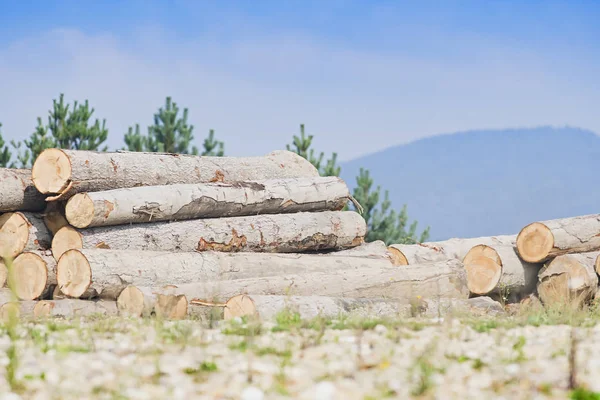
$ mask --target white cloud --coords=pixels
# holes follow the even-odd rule
[[[89,99],[97,117],[108,119],[110,148],[120,147],[127,127],[139,122],[144,129],[152,120],[152,115],[170,94],[180,106],[189,108],[197,143],[201,143],[210,127],[225,142],[228,155],[259,155],[286,146],[303,122],[314,136],[317,148],[328,152],[337,151],[343,160],[429,135],[469,129],[568,124],[600,131],[600,125],[592,105],[600,104],[600,91],[588,84],[589,80],[570,71],[592,73],[594,68],[582,62],[553,60],[514,48],[476,48],[472,57],[435,59],[411,57],[341,48],[309,37],[287,36],[269,38],[258,35],[224,43],[209,35],[178,43],[158,30],[147,30],[133,42],[111,35],[90,36],[75,30],[57,30],[22,40],[0,48],[0,120],[5,138],[23,139],[33,131],[37,115],[45,118],[52,101],[63,91],[68,101]]]

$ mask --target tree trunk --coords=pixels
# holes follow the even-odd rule
[[[49,202],[43,213],[44,222],[49,231],[54,235],[64,226],[69,226],[68,222],[64,215],[65,202],[56,201],[54,202]]]
[[[108,191],[77,194],[70,198],[65,209],[66,218],[73,227],[81,228],[151,222],[255,215],[323,211],[327,210],[338,211],[344,207],[350,197],[348,188],[344,181],[336,177],[310,177],[306,178],[274,179],[246,182],[225,183],[221,182],[159,186],[147,186],[118,189]]]
[[[580,253],[600,250],[600,214],[589,215],[539,222],[535,222],[524,227],[518,235],[516,244],[519,255],[523,260],[533,263],[542,263],[562,254]]]
[[[42,252],[37,251],[35,252],[23,252],[16,257],[13,262],[12,268],[14,279],[14,289],[15,293],[20,300],[31,300],[49,297],[52,293],[57,282],[56,277],[56,263],[51,256]]]
[[[457,260],[449,260],[441,262],[402,267],[404,268],[363,266],[352,269],[343,269],[330,271],[267,277],[192,283],[176,285],[175,294],[184,294],[189,299],[198,299],[213,302],[219,302],[240,294],[271,295],[297,295],[301,296],[314,295],[365,298],[384,297],[409,303],[419,296],[426,298],[467,298],[469,294],[466,282],[466,274],[462,263]]]
[[[50,248],[52,239],[51,234],[46,227],[40,214],[25,212],[13,212],[0,215],[0,256],[7,258],[14,258],[23,251],[45,250]]]
[[[169,252],[90,249],[70,249],[60,259],[57,266],[58,286],[65,295],[76,298],[83,297],[96,297],[113,300],[117,298],[123,289],[128,285],[161,287],[167,285],[177,285],[193,282],[199,282],[266,277],[278,275],[299,275],[330,271],[351,271],[358,268],[384,268],[393,266],[388,257],[364,257],[359,254],[351,255],[341,255],[330,253],[325,255],[309,254],[271,254],[246,252],[242,253],[226,253],[214,251],[200,252]]]
[[[87,249],[98,248],[128,250],[180,251],[186,252],[215,250],[225,252],[237,252],[242,251],[283,253],[352,248],[361,244],[366,231],[366,222],[359,214],[352,211],[326,211],[322,212],[266,215],[179,221],[92,228],[76,231],[69,227],[64,227],[55,235],[52,245],[54,257],[58,257],[67,249]]]
[[[160,318],[169,319],[182,319],[186,317],[188,312],[188,301],[185,295],[177,295],[165,293],[169,289],[158,289],[140,288],[133,286],[128,286],[119,295],[117,301],[118,308],[121,314],[130,316],[145,317],[154,315]]]
[[[35,318],[56,317],[62,317],[67,318],[71,317],[92,316],[115,316],[119,315],[116,301],[103,301],[105,300],[94,301],[75,299],[64,299],[60,300],[46,300],[38,301],[33,310],[33,314]]]
[[[468,287],[471,293],[479,295],[498,293],[504,296],[509,296],[511,302],[518,302],[524,297],[534,292],[536,287],[538,274],[542,264],[530,264],[520,259],[514,246],[489,246],[481,244],[473,247],[465,256],[463,261],[467,274]]]
[[[358,246],[344,250],[335,250],[317,254],[341,256],[368,258],[374,258],[379,259],[381,258],[389,260],[394,266],[407,265],[402,263],[398,262],[394,249],[386,246],[384,242],[380,240],[378,240],[371,242],[365,242]]]
[[[40,211],[44,209],[46,196],[41,194],[34,186],[31,179],[31,170],[27,169],[18,169],[0,168],[0,213],[6,212],[23,211]]]
[[[501,236],[470,238],[463,239],[461,238],[453,238],[445,241],[435,242],[427,242],[419,244],[393,244],[389,247],[398,251],[396,258],[401,261],[406,265],[436,262],[454,258],[462,261],[472,247],[482,244],[490,246],[505,245],[514,245],[516,239],[516,235],[502,235]]]
[[[546,305],[554,304],[559,305],[567,304],[577,308],[593,299],[598,289],[598,278],[595,268],[598,263],[598,258],[600,252],[588,252],[590,253],[572,254],[567,254],[556,257],[539,272],[539,281],[537,289],[541,301]]]
[[[81,192],[95,192],[123,188],[178,184],[193,184],[211,182],[225,182],[248,181],[263,179],[312,177],[320,176],[317,169],[307,160],[290,151],[276,151],[262,157],[220,157],[157,153],[127,152],[100,152],[76,150],[47,149],[41,153],[35,161],[32,170],[32,179],[35,186],[41,193],[59,194],[64,199]]]

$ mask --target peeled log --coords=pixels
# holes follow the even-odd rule
[[[126,188],[100,192],[79,193],[70,198],[66,205],[65,214],[70,224],[77,228],[118,225],[134,223],[242,216],[252,215],[323,211],[327,210],[338,211],[344,207],[350,197],[348,188],[344,181],[337,177],[310,177],[306,178],[274,179],[246,182],[225,183],[221,182]]]
[[[296,295],[300,296],[317,295],[337,297],[371,298],[384,297],[409,303],[419,296],[426,298],[467,298],[469,294],[466,281],[466,273],[461,262],[455,259],[436,263],[407,266],[402,268],[376,265],[363,266],[352,269],[344,269],[310,273],[222,281],[198,282],[176,285],[175,294],[184,294],[189,299],[207,300],[212,302],[225,300],[240,294],[271,295]],[[376,260],[370,260],[374,265]]]
[[[478,245],[499,246],[510,246],[515,244],[516,239],[516,235],[503,235],[499,236],[471,238],[461,239],[463,238],[453,238],[445,241],[435,242],[427,242],[419,244],[394,244],[390,245],[390,251],[394,249],[399,252],[396,256],[398,260],[403,260],[403,265],[407,265],[443,261],[449,259],[457,259],[462,261],[471,248]]]
[[[130,187],[215,182],[232,182],[282,178],[314,177],[319,176],[317,169],[306,159],[290,151],[275,151],[262,157],[221,157],[158,153],[128,152],[100,152],[76,150],[47,149],[42,152],[35,161],[32,170],[32,179],[36,188],[43,194],[60,194],[63,200],[75,194],[83,192],[95,192]]]
[[[63,227],[54,237],[52,247],[55,258],[68,249],[87,249],[98,248],[128,250],[144,250],[185,252],[214,250],[225,252],[237,252],[242,251],[284,253],[353,248],[363,243],[366,232],[366,222],[358,213],[351,211],[324,211],[324,212],[264,215],[208,219],[200,219],[172,222],[165,222],[107,227],[90,228],[77,231],[69,227]]]
[[[24,251],[46,250],[50,248],[52,239],[51,234],[46,227],[40,214],[25,212],[14,212],[0,215],[0,257],[10,258],[14,258],[19,254]]]
[[[18,169],[0,168],[0,213],[4,212],[23,211],[42,211],[45,207],[45,195],[42,195],[34,186],[31,179],[31,170],[27,169]]]
[[[555,258],[543,268],[539,273],[539,282],[537,288],[539,297],[545,305],[558,304],[568,304],[575,307],[579,307],[593,299],[598,289],[598,277],[596,273],[596,269],[599,262],[598,258],[600,252],[591,252],[587,253],[562,255]]]
[[[52,257],[41,252],[23,252],[16,257],[13,262],[12,267],[14,287],[14,292],[20,300],[32,300],[49,296],[53,291],[56,284],[56,263]]]
[[[525,296],[534,293],[541,264],[530,264],[520,259],[513,246],[498,246],[476,245],[464,257],[463,263],[467,272],[467,279],[469,290],[473,293],[479,295],[494,293],[507,294],[516,301],[520,301]]]
[[[124,315],[141,317],[154,315],[160,318],[169,319],[182,319],[186,317],[188,312],[188,302],[186,296],[163,293],[168,289],[161,289],[153,290],[146,288],[140,288],[133,286],[127,286],[120,294],[117,300],[117,306],[120,313]]]
[[[517,249],[520,256],[523,260],[534,263],[544,262],[562,254],[580,253],[600,250],[600,213],[591,215],[537,222],[528,225],[521,230],[517,238]]]
[[[120,315],[115,301],[94,301],[74,299],[64,299],[60,300],[43,300],[37,302],[33,309],[33,316],[37,318],[54,317],[62,317],[99,316],[115,316]]]
[[[64,253],[57,263],[57,282],[61,292],[70,297],[97,297],[114,300],[129,284],[142,287],[186,284],[190,282],[202,282],[275,276],[300,275],[328,271],[350,271],[360,268],[382,268],[394,266],[386,256],[374,257],[365,257],[358,255],[341,255],[330,253],[325,255],[311,254],[271,254],[246,252],[242,253],[227,253],[214,251],[200,252],[169,252],[93,249],[71,249]]]

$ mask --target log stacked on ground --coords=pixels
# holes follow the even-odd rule
[[[338,177],[303,177],[294,179],[276,179],[247,182],[221,182],[162,186],[151,186],[117,189],[103,192],[79,193],[70,198],[66,204],[65,215],[72,227],[81,228],[163,221],[270,214],[319,211],[329,210],[338,211],[344,207],[350,197],[348,186]]]
[[[8,212],[0,215],[0,257],[9,258],[13,258],[24,251],[48,250],[51,246],[52,236],[44,223],[43,218],[40,214],[28,212]]]
[[[131,316],[149,316],[154,315],[160,318],[173,319],[181,319],[186,317],[188,313],[188,301],[185,295],[170,294],[168,287],[155,290],[147,288],[132,286],[127,286],[119,295],[117,299],[117,306],[121,314]]]
[[[53,292],[57,282],[56,275],[56,263],[50,255],[43,252],[37,251],[35,252],[24,252],[18,255],[14,260],[12,264],[12,281],[14,284],[13,289],[15,293],[20,300],[32,300],[42,298],[48,298]]]
[[[173,222],[164,222],[106,227],[90,228],[77,231],[70,227],[64,227],[55,235],[52,245],[55,258],[69,248],[89,249],[98,248],[130,250],[179,251],[207,251],[211,250],[227,252],[247,251],[260,252],[300,252],[335,249],[340,250],[355,247],[361,244],[366,233],[366,222],[360,215],[352,211],[324,211],[320,212],[303,212],[291,214],[282,214],[189,220]]]
[[[23,211],[42,211],[45,207],[45,195],[42,195],[34,186],[31,180],[31,170],[25,169],[16,169],[0,168],[0,213],[6,212]]]
[[[317,169],[305,159],[291,151],[276,151],[261,157],[214,157],[158,153],[124,152],[103,152],[51,149],[46,149],[35,160],[32,170],[32,181],[41,194],[58,194],[63,200],[77,193],[86,192],[95,192],[129,187],[181,184],[192,184],[210,182],[233,182],[280,178],[316,177],[318,173]]]

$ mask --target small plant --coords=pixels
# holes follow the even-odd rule
[[[19,359],[16,344],[18,338],[18,334],[17,330],[19,321],[18,311],[18,299],[15,292],[15,277],[13,267],[12,259],[8,258],[4,258],[4,263],[7,269],[8,285],[11,295],[11,302],[5,305],[7,312],[6,330],[10,340],[10,345],[7,350],[7,354],[9,361],[6,367],[6,378],[13,392],[20,392],[24,389],[24,385],[16,379],[16,374],[19,364]]]
[[[570,393],[569,398],[572,400],[600,400],[600,393],[596,392],[593,392],[583,388],[576,388]]]

